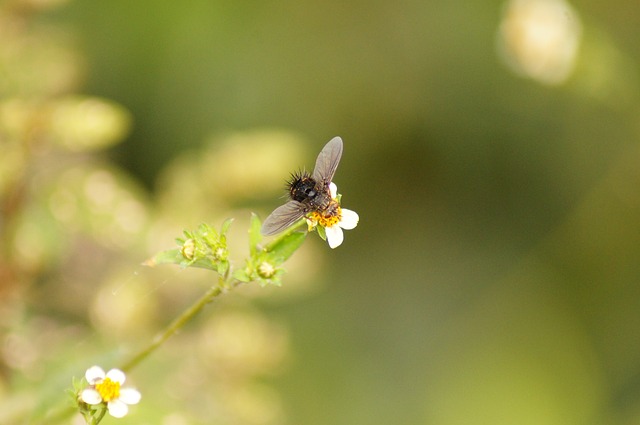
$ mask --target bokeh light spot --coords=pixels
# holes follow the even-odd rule
[[[563,0],[512,0],[506,5],[499,29],[498,42],[498,50],[505,62],[517,73],[546,84],[561,84],[569,77],[574,67],[580,42],[582,27],[579,18],[573,8]]]

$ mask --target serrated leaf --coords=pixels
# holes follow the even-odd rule
[[[261,242],[262,238],[261,229],[261,221],[256,214],[252,213],[250,222],[249,233],[249,244],[251,257],[255,255],[257,251],[257,245]]]
[[[284,262],[301,246],[305,239],[307,234],[306,232],[295,232],[288,235],[280,240],[270,248],[269,252],[269,256],[280,262]]]

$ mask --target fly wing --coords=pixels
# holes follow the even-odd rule
[[[332,180],[340,161],[343,149],[343,143],[341,137],[333,137],[324,147],[318,156],[316,162],[313,174],[313,179],[324,186],[327,187]]]
[[[303,204],[297,201],[292,200],[274,210],[264,221],[261,229],[261,233],[266,236],[277,234],[285,229],[304,216],[305,212],[305,208]]]

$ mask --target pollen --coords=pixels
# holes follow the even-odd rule
[[[326,228],[327,227],[331,227],[337,224],[340,220],[342,216],[341,212],[341,208],[338,206],[334,212],[324,215],[320,212],[314,211],[310,213],[309,218],[311,220]]]
[[[95,385],[95,389],[97,390],[103,401],[108,402],[118,398],[120,394],[120,383],[113,381],[107,377],[101,382]]]

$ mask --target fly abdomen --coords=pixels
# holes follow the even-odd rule
[[[324,211],[328,209],[331,204],[332,200],[331,195],[328,191],[320,191],[316,192],[316,196],[310,202],[314,210],[320,211]]]

